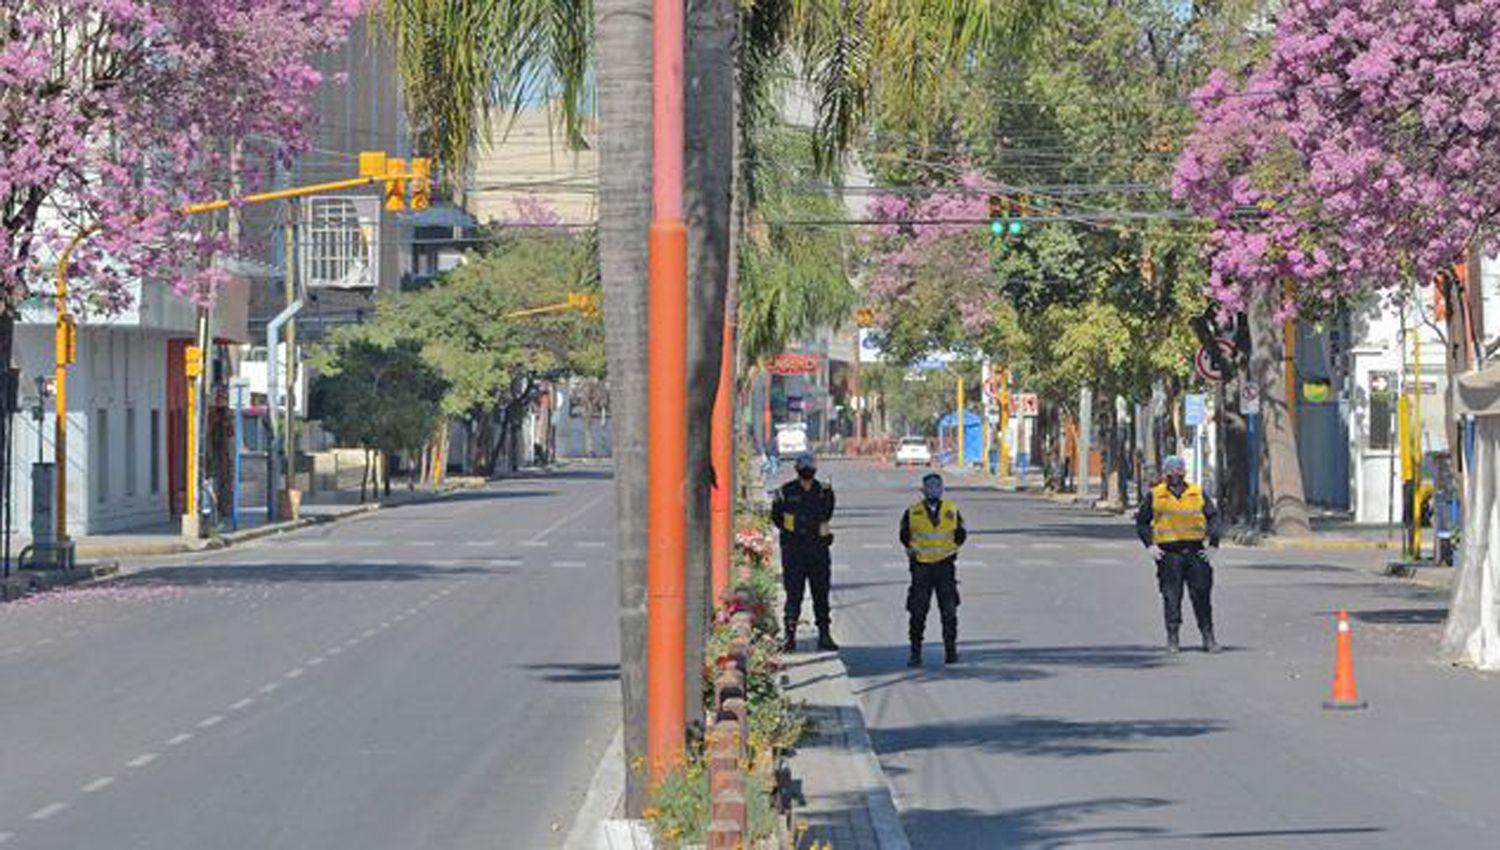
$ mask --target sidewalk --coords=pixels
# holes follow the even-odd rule
[[[909,845],[890,790],[864,724],[862,708],[851,690],[846,668],[836,652],[791,655],[783,676],[788,697],[806,703],[805,712],[814,725],[814,734],[789,757],[796,850],[823,847],[826,841],[839,850],[908,850]]]

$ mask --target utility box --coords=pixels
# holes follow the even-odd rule
[[[71,540],[58,541],[56,530],[55,498],[56,484],[55,464],[51,462],[35,462],[32,466],[32,543],[29,549],[29,554],[23,553],[22,566],[47,569],[72,569],[74,565],[74,548]]]

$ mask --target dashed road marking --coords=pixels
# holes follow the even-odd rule
[[[370,628],[361,633],[361,638],[371,638],[377,634],[378,630],[374,628]]]
[[[975,543],[975,548],[982,550],[999,550],[1009,548],[1011,544],[999,543]]]
[[[578,541],[574,544],[579,548],[592,549],[602,549],[606,548],[608,544],[604,541]]]
[[[341,654],[343,651],[343,647],[339,646],[335,646],[328,649],[325,654],[329,656],[335,656]]]
[[[262,686],[258,689],[261,694],[270,694],[280,689],[281,685],[279,682],[272,682]]]
[[[547,547],[550,543],[544,540],[527,540],[519,542],[522,547],[538,548]]]
[[[1053,550],[1063,548],[1062,544],[1058,543],[1044,542],[1033,542],[1030,546],[1035,549],[1042,549]]]
[[[222,715],[213,715],[198,722],[197,726],[201,728],[211,728],[223,722],[224,718]]]
[[[38,641],[36,644],[38,646],[45,646],[50,644],[55,643],[55,639],[51,638],[46,638]]]
[[[582,561],[575,561],[562,560],[552,562],[553,568],[571,569],[582,568],[587,566],[586,562]]]
[[[470,547],[493,547],[498,545],[498,541],[492,540],[477,540],[473,541],[466,541],[463,545]]]
[[[311,667],[317,666],[323,663],[325,659],[322,655],[318,656],[315,656],[308,659],[304,662],[306,666]]]
[[[9,832],[0,832],[0,844],[4,844],[15,838],[15,833]]]
[[[437,541],[413,541],[407,544],[415,548],[434,548],[438,546]]]
[[[392,625],[391,621],[384,621],[379,624],[377,628],[382,630],[388,628]]]
[[[490,565],[494,567],[518,567],[522,566],[522,561],[519,559],[498,559],[490,562]]]
[[[292,543],[291,545],[299,547],[316,548],[324,547],[328,545],[326,541],[318,540],[306,540]]]
[[[864,543],[860,548],[867,550],[882,550],[892,548],[890,544],[876,543]]]
[[[82,786],[81,790],[86,793],[93,793],[107,787],[116,781],[113,776],[102,776]]]
[[[178,746],[190,740],[194,737],[193,733],[184,732],[174,736],[165,742],[167,746]]]
[[[39,809],[33,812],[28,816],[30,820],[41,821],[49,819],[67,808],[67,803],[55,802]]]
[[[152,752],[148,752],[140,755],[126,762],[125,765],[130,768],[140,768],[150,764],[159,758],[159,754]]]
[[[247,697],[239,700],[229,706],[229,710],[234,711],[242,710],[248,707],[254,703],[254,699]]]
[[[291,679],[295,679],[301,677],[306,671],[301,667],[296,667],[284,674],[284,678]]]

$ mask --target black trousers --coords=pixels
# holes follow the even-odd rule
[[[829,599],[831,575],[831,561],[829,547],[820,543],[786,545],[782,547],[783,587],[785,592],[784,625],[786,629],[793,629],[800,619],[805,589],[810,585],[815,621],[820,630],[827,630],[830,624],[830,608]]]
[[[1182,621],[1182,606],[1184,585],[1188,590],[1197,623],[1200,629],[1211,628],[1213,624],[1211,598],[1213,574],[1210,564],[1201,551],[1189,551],[1175,552],[1167,551],[1158,563],[1157,572],[1158,583],[1163,599],[1165,624],[1168,630],[1178,630]]]
[[[911,577],[906,606],[910,616],[909,625],[909,638],[913,645],[920,645],[924,638],[926,622],[933,595],[937,598],[945,646],[956,644],[958,627],[957,611],[960,601],[956,577],[956,560],[950,559],[934,564],[927,564],[911,561],[909,567]]]

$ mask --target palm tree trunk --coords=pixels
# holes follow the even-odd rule
[[[599,129],[598,230],[601,283],[604,297],[606,358],[613,423],[616,524],[616,557],[619,582],[620,673],[626,777],[625,814],[638,818],[648,801],[647,776],[636,768],[646,757],[647,544],[646,431],[647,361],[647,235],[651,214],[652,89],[651,24],[652,0],[595,0],[595,46]]]
[[[1251,372],[1260,388],[1266,465],[1269,475],[1269,492],[1273,533],[1282,536],[1304,536],[1311,533],[1295,434],[1288,397],[1284,367],[1284,324],[1272,317],[1273,300],[1267,298],[1252,304],[1249,315],[1252,339]]]
[[[704,706],[694,696],[702,692],[703,653],[711,614],[711,490],[712,486],[711,423],[721,365],[724,306],[731,262],[730,243],[735,115],[735,45],[739,11],[735,0],[690,0],[687,7],[686,116],[684,206],[688,227],[689,289],[687,371],[688,380],[687,577],[685,600],[687,606],[686,659],[687,723],[702,724]]]

